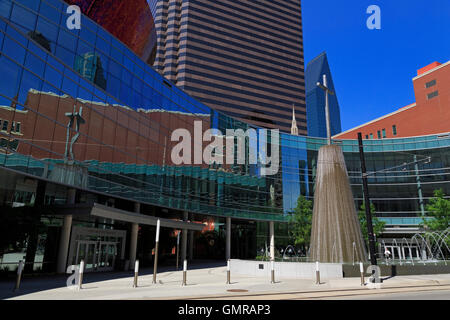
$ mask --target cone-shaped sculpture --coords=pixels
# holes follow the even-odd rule
[[[363,262],[367,261],[367,257],[360,225],[357,214],[342,150],[338,145],[330,145],[320,148],[318,159],[312,226],[310,257],[311,261],[317,261],[327,263],[348,263],[361,261]]]

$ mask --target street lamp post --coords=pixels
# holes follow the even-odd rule
[[[359,132],[358,135],[359,150],[360,156],[362,176],[364,197],[365,209],[367,224],[369,243],[370,260],[372,265],[377,265],[377,262],[375,248],[375,241],[371,214],[370,209],[370,201],[368,185],[367,177],[367,173],[364,154],[364,151],[361,132]]]
[[[384,172],[402,167],[406,168],[408,165],[415,164],[416,168],[417,168],[417,164],[422,162],[429,163],[431,162],[431,157],[428,156],[421,160],[417,160],[417,156],[414,156],[414,161],[410,163],[405,163],[399,166],[394,167],[381,170],[375,172],[367,173],[364,154],[364,150],[362,137],[362,133],[360,131],[358,134],[358,140],[360,157],[363,187],[364,199],[366,216],[368,233],[369,241],[369,248],[371,263],[373,265],[377,265],[376,255],[375,250],[375,245],[376,241],[375,236],[373,229],[372,217],[370,210],[370,199],[369,194],[367,177],[374,174]],[[416,172],[417,175],[418,168]]]

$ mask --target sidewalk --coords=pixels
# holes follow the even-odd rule
[[[187,276],[187,286],[181,286],[182,276],[182,271],[163,271],[157,276],[158,284],[152,284],[152,274],[143,270],[143,275],[139,277],[138,288],[132,288],[133,278],[131,273],[95,274],[85,274],[83,289],[79,291],[67,288],[65,284],[67,277],[62,276],[43,279],[24,279],[20,291],[14,294],[12,290],[14,283],[0,283],[0,289],[3,299],[26,300],[106,300],[139,299],[227,299],[238,298],[242,300],[248,299],[288,299],[290,295],[298,295],[306,297],[319,295],[323,297],[339,294],[370,294],[380,290],[372,289],[360,285],[360,278],[350,278],[330,280],[322,279],[321,285],[316,285],[314,279],[309,280],[299,279],[277,279],[275,284],[270,284],[270,279],[231,275],[231,284],[226,286],[226,267],[210,267],[209,268],[190,270]],[[443,275],[400,276],[384,280],[381,286],[381,291],[388,293],[393,290],[412,291],[421,290],[450,289],[450,274]],[[49,283],[54,282],[53,287],[49,289]]]

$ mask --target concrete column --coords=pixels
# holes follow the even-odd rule
[[[57,263],[57,273],[65,273],[66,271],[69,247],[72,222],[72,215],[65,215],[64,218],[63,225],[61,231],[58,254]],[[76,193],[76,189],[68,189],[67,205],[71,205],[75,204]]]
[[[275,259],[275,243],[274,226],[274,222],[272,221],[269,222],[270,242],[270,259],[273,260]]]
[[[133,223],[131,228],[130,245],[129,258],[130,262],[129,269],[134,269],[136,258],[137,246],[138,234],[139,226],[137,223]]]
[[[231,219],[232,218],[228,217],[226,219],[226,260],[228,261],[231,257]]]
[[[181,261],[182,261],[186,260],[187,256],[187,249],[188,231],[187,229],[183,229],[182,231],[181,240]],[[188,212],[184,212],[183,215],[183,221],[187,221],[188,219]]]

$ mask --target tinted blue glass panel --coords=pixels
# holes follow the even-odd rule
[[[83,26],[80,31],[80,38],[84,41],[85,41],[94,46],[96,42],[96,35],[93,33],[87,28]]]
[[[49,82],[55,86],[59,87],[61,83],[63,75],[55,69],[48,65],[47,66],[45,70],[44,79]]]
[[[122,71],[122,80],[126,85],[131,86],[132,84],[132,76],[130,72],[124,69]]]
[[[23,64],[25,56],[26,51],[25,50],[22,46],[13,40],[8,37],[5,37],[3,44],[3,50],[2,48],[3,53],[7,55],[17,61],[18,63]]]
[[[56,43],[58,38],[58,33],[59,29],[54,25],[50,22],[39,16],[37,24],[36,29],[36,30],[40,32],[48,41],[52,42],[51,47],[52,45],[52,49],[54,49],[54,43]]]
[[[0,58],[0,75],[1,73],[0,82],[1,94],[11,99],[16,96],[18,92],[18,88],[20,80],[21,70],[18,65],[14,63],[2,55]],[[10,105],[10,101],[0,96],[0,101],[1,105]]]
[[[32,0],[15,0],[16,3],[19,3],[25,7],[31,9],[35,11],[38,11],[40,3],[40,1]]]
[[[31,90],[41,91],[42,87],[42,81],[36,76],[30,72],[29,72],[25,70],[23,72],[22,80],[20,88],[19,101],[21,104],[25,105],[28,96],[28,92]]]
[[[100,37],[97,36],[96,41],[96,49],[100,50],[101,51],[105,54],[109,55],[110,53],[110,44]]]
[[[76,97],[77,95],[77,85],[73,81],[66,77],[64,77],[62,83],[62,91],[66,94],[70,95],[72,97]]]
[[[121,78],[122,69],[120,65],[116,62],[114,60],[110,60],[109,67],[109,72],[114,76],[118,78]]]
[[[70,33],[62,30],[59,31],[58,40],[58,45],[62,46],[67,49],[68,49],[73,52],[75,52],[77,44],[77,38]]]
[[[37,16],[28,10],[15,4],[12,9],[11,18],[11,20],[27,29],[28,30],[34,30],[35,28]]]
[[[62,73],[64,70],[64,68],[62,64],[52,57],[53,56],[48,55],[47,58],[47,63],[54,67],[54,68],[58,70]]]
[[[30,70],[34,73],[41,77],[44,75],[45,65],[45,63],[40,59],[34,55],[29,52],[28,51],[25,61],[25,67]]]
[[[74,62],[75,56],[73,52],[66,49],[62,47],[58,46],[56,48],[56,56],[62,60],[63,62],[69,66],[73,67],[74,66]]]
[[[61,14],[59,10],[52,5],[50,5],[43,1],[41,1],[40,9],[39,11],[41,16],[43,16],[47,18],[54,23],[59,24],[61,18]]]
[[[0,2],[0,15],[4,17],[9,18],[10,17],[10,13],[11,11],[12,5],[11,1],[7,0],[1,1]]]
[[[122,64],[123,56],[121,52],[113,46],[111,46],[111,50],[110,52],[113,59],[120,64]]]
[[[82,56],[87,53],[93,53],[94,51],[93,47],[88,44],[85,42],[81,40],[79,40],[77,48],[77,54],[80,56]]]
[[[107,88],[109,93],[116,97],[118,97],[120,93],[120,80],[117,78],[111,75],[108,77]]]

